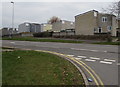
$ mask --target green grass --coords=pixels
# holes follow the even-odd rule
[[[1,38],[4,40],[13,40],[26,41],[31,41],[44,42],[55,42],[68,43],[82,43],[82,41],[69,40],[65,40],[55,39],[41,39],[30,37],[16,37],[12,38]]]
[[[8,52],[3,52],[2,55],[2,70],[3,75],[2,80],[3,80],[2,83],[4,85],[83,85],[83,87],[85,87],[83,79],[81,75],[75,66],[68,61],[55,55],[47,53],[31,51],[27,51],[17,50],[16,51]]]
[[[99,42],[95,43],[92,44],[94,44],[107,45],[120,45],[120,42]]]

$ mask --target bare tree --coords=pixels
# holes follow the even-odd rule
[[[108,8],[102,8],[102,10],[106,13],[113,14],[117,16],[119,19],[120,17],[120,1],[116,2],[113,2],[110,6],[109,4]]]
[[[48,23],[52,24],[56,22],[61,20],[61,19],[55,16],[51,17],[48,21]]]

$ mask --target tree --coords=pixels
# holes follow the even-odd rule
[[[61,20],[61,19],[55,16],[51,17],[48,22],[48,23],[52,24],[56,22]]]
[[[104,12],[111,14],[113,14],[117,16],[119,19],[120,17],[120,1],[116,2],[115,2],[108,6],[110,7],[106,8],[102,8]]]

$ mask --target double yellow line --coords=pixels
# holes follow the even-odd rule
[[[101,79],[100,79],[100,77],[95,73],[95,71],[83,62],[84,62],[76,60],[74,57],[71,57],[64,54],[58,53],[57,52],[52,52],[52,51],[36,50],[36,51],[40,51],[40,52],[47,52],[47,53],[52,53],[52,54],[60,55],[60,56],[63,56],[70,59],[71,60],[75,62],[81,66],[90,74],[90,76],[93,78],[94,81],[95,81],[95,83],[98,87],[101,87],[101,86],[104,87],[104,85]],[[94,73],[92,74],[92,73]],[[97,77],[95,78],[95,77]],[[96,78],[98,78],[96,79]],[[94,74],[94,75],[93,75]]]

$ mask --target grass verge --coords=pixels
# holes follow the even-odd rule
[[[120,42],[99,42],[95,43],[92,44],[94,44],[107,45],[120,45]]]
[[[3,79],[2,84],[5,85],[83,85],[81,86],[85,87],[83,79],[81,75],[75,66],[68,61],[55,55],[47,53],[31,51],[14,50],[16,51],[7,52],[3,52],[2,55],[2,74],[3,72],[2,81]]]
[[[4,40],[13,40],[26,41],[31,41],[44,42],[55,42],[68,43],[82,43],[82,41],[69,40],[65,40],[55,39],[41,39],[30,37],[15,37],[11,38],[1,38]]]

